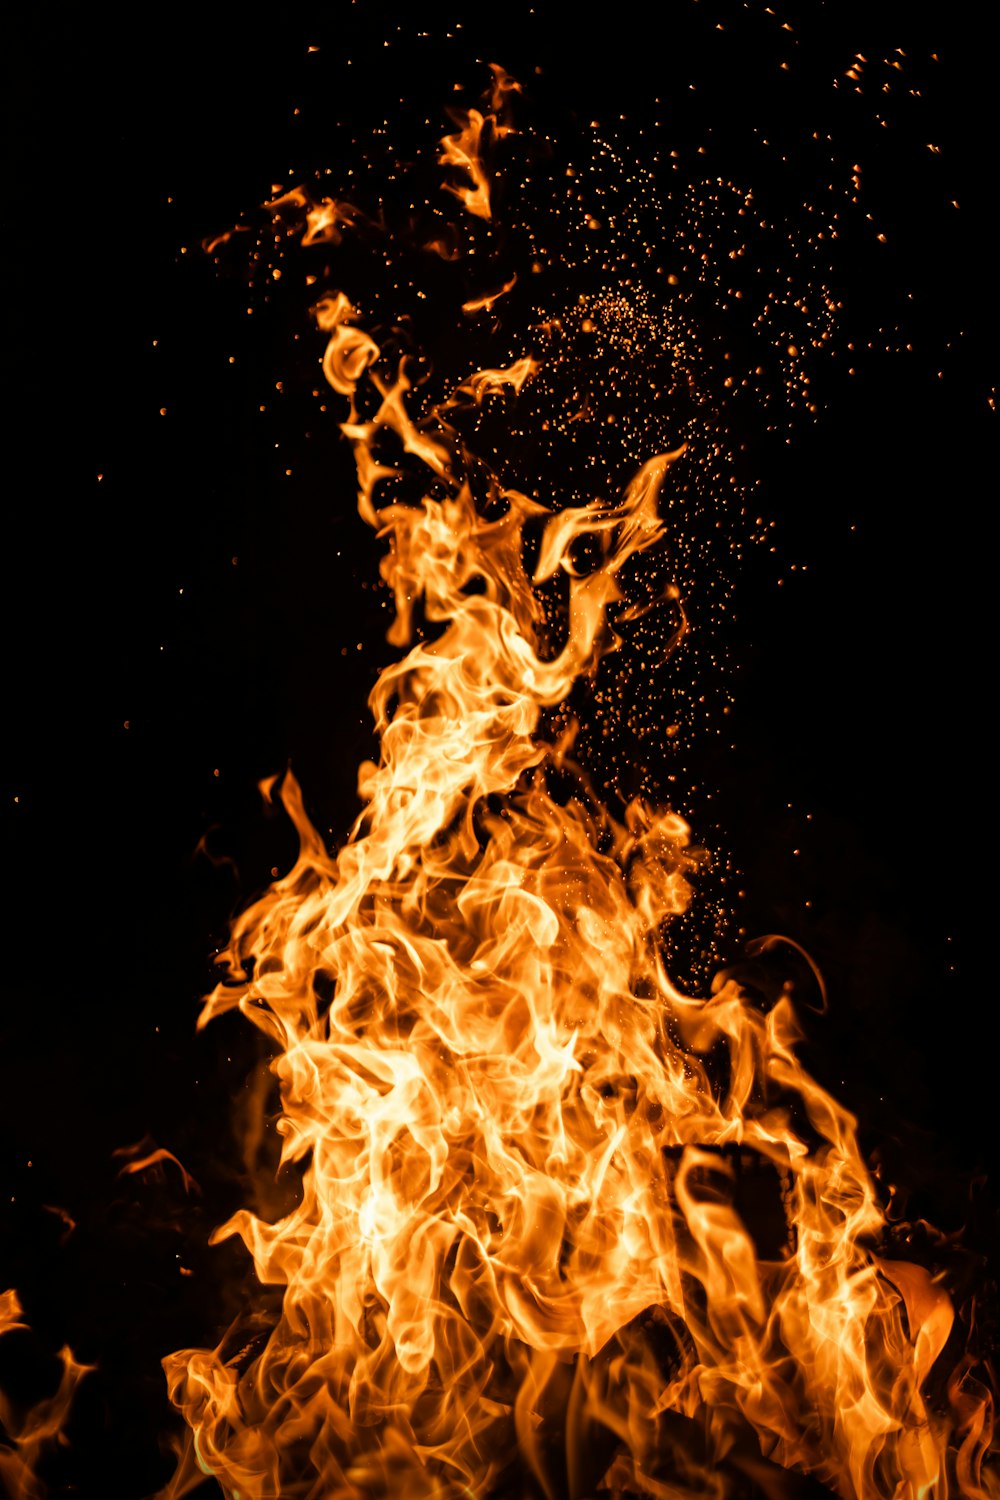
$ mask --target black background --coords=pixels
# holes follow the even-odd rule
[[[912,1190],[911,1209],[989,1250],[992,1194],[977,1179],[995,1163],[990,892],[994,877],[989,691],[992,469],[986,228],[986,51],[967,5],[921,21],[906,6],[789,8],[801,49],[789,75],[778,72],[784,12],[687,0],[662,9],[662,36],[555,8],[472,19],[450,40],[439,8],[424,51],[397,35],[392,12],[333,3],[251,23],[246,9],[144,15],[126,24],[67,8],[8,22],[5,198],[4,814],[5,932],[0,1048],[3,1285],[17,1285],[39,1339],[6,1358],[27,1390],[45,1387],[45,1351],[65,1342],[102,1370],[81,1389],[72,1442],[49,1477],[87,1493],[143,1495],[165,1475],[155,1438],[166,1417],[158,1357],[187,1342],[214,1342],[230,1317],[240,1258],[204,1247],[208,1232],[241,1198],[229,1117],[256,1051],[236,1022],[194,1037],[196,1008],[229,915],[290,853],[287,829],[259,813],[255,781],[293,761],[319,824],[339,837],[353,817],[355,765],[371,748],[363,699],[388,649],[374,592],[377,547],[353,514],[351,469],[332,429],[305,445],[297,417],[257,411],[281,373],[289,323],[245,316],[240,285],[217,280],[197,246],[298,169],[305,178],[345,118],[364,128],[418,94],[436,132],[454,78],[475,83],[475,59],[500,61],[566,115],[660,119],[653,98],[671,101],[667,144],[696,141],[710,122],[725,167],[758,172],[745,130],[827,128],[865,159],[868,189],[890,239],[888,259],[845,265],[845,330],[861,339],[854,378],[828,371],[815,424],[797,423],[792,443],[746,429],[762,513],[775,519],[778,554],[753,555],[741,580],[733,754],[705,748],[714,808],[684,807],[699,837],[722,840],[740,871],[739,927],[791,935],[818,960],[830,989],[830,1013],[807,1018],[809,1064],[860,1116],[863,1139]],[[880,57],[901,46],[926,85],[919,113],[883,132],[827,83],[858,51]],[[112,1151],[146,1136],[178,1154],[205,1191],[185,1195],[178,1174],[120,1179]],[[913,287],[911,358],[864,350],[865,335],[902,282]]]

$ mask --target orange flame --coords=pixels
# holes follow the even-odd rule
[[[462,311],[467,315],[473,315],[481,311],[491,311],[496,302],[502,297],[510,292],[517,283],[516,271],[503,285],[492,291],[468,300],[462,304]]]
[[[185,1193],[194,1192],[199,1195],[201,1190],[197,1182],[180,1161],[175,1154],[164,1148],[156,1146],[148,1137],[133,1145],[115,1149],[112,1154],[114,1158],[130,1158],[119,1170],[119,1176],[141,1173],[167,1162],[172,1163],[178,1170]]]
[[[213,1474],[229,1497],[443,1500],[500,1493],[528,1469],[545,1497],[730,1495],[729,1473],[767,1478],[770,1464],[811,1474],[845,1500],[1000,1497],[984,1458],[992,1441],[992,1399],[965,1363],[952,1373],[941,1410],[927,1393],[955,1321],[948,1290],[919,1266],[878,1256],[886,1221],[850,1115],[800,1064],[797,1020],[787,993],[768,1010],[725,975],[705,998],[681,994],[666,972],[664,929],[688,905],[697,858],[682,818],[636,797],[618,818],[595,798],[571,755],[576,726],[566,702],[639,611],[626,597],[629,560],[663,543],[659,498],[684,447],[648,459],[617,501],[556,510],[502,483],[460,435],[467,409],[518,398],[539,368],[529,355],[468,375],[443,400],[416,408],[404,358],[392,367],[345,292],[317,304],[326,380],[348,407],[340,428],[354,450],[360,515],[388,545],[380,567],[396,608],[388,639],[407,653],[381,673],[369,698],[381,751],[357,773],[363,810],[339,853],[327,851],[290,772],[278,791],[300,838],[295,866],[237,919],[198,1025],[237,1007],[275,1046],[283,1162],[301,1167],[301,1201],[275,1224],[241,1209],[214,1236],[242,1238],[262,1285],[281,1288],[280,1311],[236,1328],[216,1350],[181,1350],[164,1361],[170,1394],[193,1434],[170,1496]],[[488,145],[508,134],[507,96],[519,86],[495,64],[488,108],[459,113],[438,159],[472,184],[447,187],[475,218],[491,217]],[[359,211],[296,189],[267,206],[306,209],[306,243],[335,238]],[[783,1210],[784,1247],[760,1250],[741,1184],[763,1182]],[[671,649],[687,629],[676,587],[665,592],[676,620]],[[700,1433],[701,1445],[672,1442],[673,1423]],[[398,498],[415,474],[423,492],[416,504]],[[514,281],[463,308],[489,309]],[[159,1150],[126,1170],[173,1158]],[[446,239],[424,246],[450,258]]]
[[[305,247],[327,242],[338,246],[342,242],[344,228],[354,228],[363,221],[363,216],[355,206],[346,201],[340,201],[325,197],[316,202],[305,187],[296,187],[267,201],[263,206],[276,216],[286,209],[304,209],[306,226],[301,241]]]
[[[445,184],[445,189],[456,197],[472,215],[484,219],[491,218],[490,181],[482,159],[484,137],[499,141],[511,133],[513,128],[505,119],[507,96],[513,92],[520,92],[520,85],[497,64],[490,64],[493,80],[486,114],[475,108],[451,112],[454,122],[461,128],[454,134],[445,136],[440,143],[439,164],[457,169],[471,180],[472,186]]]
[[[82,1378],[94,1368],[77,1361],[68,1347],[64,1346],[57,1352],[60,1371],[58,1387],[51,1396],[40,1399],[26,1410],[11,1401],[0,1390],[0,1488],[6,1494],[26,1500],[41,1500],[48,1490],[38,1476],[38,1466],[47,1449],[59,1440],[77,1387]],[[22,1308],[16,1291],[9,1289],[0,1295],[0,1336],[19,1330],[23,1332],[29,1327],[22,1319]]]
[[[351,407],[342,429],[355,448],[361,514],[389,544],[381,571],[395,598],[394,644],[410,644],[418,606],[435,633],[383,671],[370,697],[382,754],[358,772],[364,809],[339,855],[327,853],[289,773],[280,794],[301,838],[296,865],[234,923],[224,979],[206,1001],[200,1024],[237,1005],[277,1046],[284,1162],[302,1163],[302,1202],[277,1224],[240,1210],[216,1235],[242,1237],[262,1283],[284,1288],[281,1312],[262,1347],[182,1351],[165,1361],[171,1395],[192,1428],[198,1461],[231,1495],[484,1496],[499,1484],[516,1451],[552,1496],[551,1427],[563,1426],[571,1493],[587,1493],[579,1454],[596,1428],[619,1444],[604,1481],[616,1494],[726,1493],[716,1465],[752,1431],[765,1460],[814,1474],[847,1500],[947,1496],[960,1471],[989,1495],[981,1465],[989,1399],[956,1385],[951,1418],[932,1410],[921,1391],[953,1323],[948,1294],[917,1266],[878,1259],[873,1248],[885,1222],[848,1113],[804,1071],[794,1052],[798,1026],[786,995],[766,1014],[729,978],[704,1000],[679,994],[665,971],[660,933],[687,904],[693,858],[684,821],[637,798],[619,821],[582,790],[558,797],[545,778],[548,763],[571,775],[570,734],[550,745],[543,720],[613,643],[625,563],[663,538],[656,500],[681,450],[649,460],[617,502],[555,512],[489,479],[490,520],[474,496],[475,465],[447,418],[452,409],[528,379],[534,362],[475,373],[420,422],[409,415],[405,369],[390,379],[346,296],[320,302],[327,380]],[[779,1183],[789,1239],[783,1255],[761,1257],[738,1204],[737,1164],[754,1161]],[[659,1430],[667,1412],[704,1422],[711,1457],[672,1473]],[[421,504],[378,503],[379,488],[412,456],[431,477]],[[554,652],[542,648],[542,586],[562,577],[567,591],[565,642]],[[533,575],[524,566],[527,531],[538,537]]]

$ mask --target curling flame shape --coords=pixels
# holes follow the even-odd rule
[[[454,195],[469,213],[476,217],[488,220],[492,217],[490,177],[483,160],[485,140],[499,141],[511,133],[513,128],[506,118],[506,102],[509,94],[520,91],[520,85],[497,64],[490,64],[493,80],[487,113],[474,108],[464,111],[452,111],[452,117],[459,130],[443,138],[440,144],[439,163],[460,173],[470,179],[471,185],[445,183],[446,190]]]
[[[0,1491],[25,1500],[42,1500],[50,1492],[39,1475],[39,1462],[64,1439],[63,1432],[76,1390],[82,1379],[95,1368],[78,1362],[69,1347],[64,1345],[57,1353],[59,1375],[56,1390],[26,1407],[22,1402],[11,1401],[0,1390]],[[17,1293],[11,1288],[0,1294],[0,1335],[28,1330]]]
[[[535,370],[531,360],[473,374],[425,417],[410,415],[405,365],[392,372],[346,296],[337,293],[318,304],[326,379],[349,406],[342,429],[356,453],[359,511],[388,546],[380,568],[397,606],[390,640],[408,651],[381,673],[370,699],[382,749],[358,774],[363,813],[336,857],[311,825],[291,774],[279,792],[301,838],[296,865],[239,918],[201,1024],[236,1005],[276,1047],[284,1161],[302,1164],[302,1201],[277,1224],[240,1211],[217,1233],[243,1239],[262,1283],[282,1288],[280,1315],[238,1352],[183,1350],[165,1361],[171,1395],[191,1428],[198,1465],[239,1497],[449,1497],[525,1493],[524,1473],[542,1494],[725,1495],[728,1472],[764,1473],[769,1463],[811,1473],[846,1500],[992,1494],[980,1460],[990,1438],[988,1405],[955,1377],[950,1416],[932,1410],[921,1389],[953,1325],[949,1297],[918,1267],[875,1257],[883,1216],[849,1116],[796,1059],[797,1024],[787,995],[766,1011],[728,978],[705,999],[680,994],[664,969],[662,929],[688,903],[693,856],[681,818],[636,799],[618,819],[592,798],[567,757],[571,731],[553,744],[545,717],[614,645],[626,562],[663,539],[656,501],[680,450],[646,462],[618,502],[555,512],[494,480],[465,449],[453,417],[471,402],[512,401]],[[737,1198],[738,1163],[750,1160],[780,1185],[788,1245],[770,1259],[760,1255]],[[482,122],[469,118],[470,138],[452,137],[443,159],[471,175],[470,212],[490,211],[476,150]],[[552,648],[541,595],[561,583],[566,597],[563,641]],[[387,480],[425,475],[419,503],[379,502]],[[697,1418],[703,1456],[669,1435]],[[415,640],[416,610],[429,629]]]

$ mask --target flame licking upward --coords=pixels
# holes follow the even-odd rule
[[[454,121],[460,128],[457,132],[442,139],[439,159],[440,164],[457,170],[471,180],[471,186],[446,184],[446,190],[454,195],[468,212],[481,219],[489,219],[492,213],[490,180],[483,159],[484,136],[498,142],[511,133],[513,128],[506,119],[506,102],[509,94],[520,91],[520,86],[500,65],[492,64],[493,83],[490,91],[489,108],[485,114],[474,108],[454,113]]]
[[[280,795],[301,836],[296,865],[234,923],[225,979],[207,1000],[201,1022],[237,1005],[277,1046],[284,1161],[302,1163],[302,1201],[275,1225],[241,1210],[218,1234],[242,1237],[262,1283],[283,1287],[281,1309],[261,1348],[180,1351],[166,1362],[171,1394],[193,1430],[199,1463],[234,1497],[488,1496],[514,1484],[518,1464],[546,1494],[588,1495],[600,1480],[616,1494],[725,1494],[716,1463],[755,1434],[764,1458],[813,1473],[844,1498],[951,1494],[950,1444],[969,1493],[989,1494],[979,1468],[989,1422],[932,1412],[921,1388],[951,1329],[951,1303],[918,1267],[878,1261],[871,1249],[884,1221],[848,1115],[795,1058],[796,1022],[787,996],[766,1012],[729,979],[703,1000],[680,994],[664,969],[662,929],[687,903],[693,858],[682,819],[635,799],[618,819],[589,794],[549,716],[614,643],[628,560],[663,541],[656,500],[681,450],[649,459],[618,502],[553,511],[502,483],[464,447],[456,420],[469,403],[512,400],[536,370],[532,359],[472,374],[423,417],[411,416],[405,362],[392,368],[343,292],[318,303],[327,382],[349,405],[342,430],[355,448],[360,513],[388,544],[381,571],[397,606],[390,639],[409,651],[381,674],[370,699],[382,749],[358,774],[363,811],[340,854],[329,855],[289,774]],[[789,1243],[774,1259],[762,1258],[736,1201],[735,1150],[766,1165],[780,1183]],[[471,110],[464,131],[445,139],[440,160],[469,174],[474,187],[454,190],[473,216],[489,215],[489,187],[478,157],[484,117]],[[702,1463],[662,1442],[667,1413],[703,1419],[710,1456]],[[560,645],[551,646],[546,590],[562,579],[567,597]],[[418,504],[381,498],[415,469],[424,479]],[[491,129],[512,81],[495,68]],[[591,1471],[598,1431],[611,1435],[603,1463]],[[430,630],[413,643],[418,608]]]
[[[39,1462],[63,1437],[63,1430],[79,1382],[94,1368],[76,1360],[67,1345],[58,1350],[58,1384],[51,1394],[26,1407],[17,1401],[11,1401],[0,1390],[0,1491],[23,1500],[43,1500],[48,1491],[38,1474]],[[0,1336],[28,1332],[28,1325],[22,1319],[22,1307],[15,1291],[9,1289],[0,1294]]]

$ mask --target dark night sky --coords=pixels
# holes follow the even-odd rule
[[[551,117],[662,119],[660,141],[685,147],[713,128],[713,168],[751,180],[762,171],[751,125],[791,141],[818,128],[864,162],[866,190],[890,241],[884,260],[845,250],[843,343],[872,329],[904,284],[915,289],[904,330],[912,356],[859,350],[852,380],[841,362],[817,373],[820,413],[773,439],[740,416],[762,514],[774,519],[779,556],[751,553],[739,589],[734,755],[704,748],[713,810],[685,807],[699,836],[721,841],[740,869],[747,932],[784,931],[812,951],[830,983],[831,1014],[808,1021],[810,1063],[860,1114],[867,1143],[911,1164],[916,1212],[958,1228],[974,1171],[994,1163],[994,1054],[983,1042],[991,1000],[985,882],[992,880],[992,797],[984,702],[992,563],[985,519],[992,485],[987,313],[985,51],[964,4],[921,22],[906,5],[765,7],[680,0],[664,8],[666,40],[558,24],[516,6],[446,44],[438,7],[430,52],[400,43],[382,7],[305,7],[254,30],[243,11],[140,16],[127,30],[69,8],[6,22],[6,272],[3,820],[7,894],[5,990],[0,1022],[0,1286],[17,1285],[44,1343],[68,1342],[103,1368],[77,1419],[76,1458],[54,1477],[87,1493],[142,1495],[157,1481],[158,1356],[186,1340],[212,1340],[226,1316],[205,1234],[239,1199],[226,1120],[255,1046],[234,1027],[194,1039],[196,1004],[229,914],[290,851],[286,831],[258,815],[255,781],[293,761],[323,825],[340,834],[354,815],[354,766],[370,749],[363,703],[377,662],[388,660],[373,592],[377,547],[352,514],[351,469],[332,428],[307,447],[297,415],[259,418],[260,393],[280,375],[295,306],[247,320],[238,283],[215,277],[196,247],[297,170],[320,162],[337,119],[371,125],[403,94],[419,100],[436,132],[454,78],[476,82],[475,59],[497,59],[544,97]],[[878,130],[871,97],[855,102],[827,87],[857,52],[879,59],[901,46],[923,98]],[[172,1183],[122,1187],[110,1152],[147,1134],[177,1153],[206,1189],[195,1203]],[[235,858],[241,876],[192,854],[207,829],[214,852]],[[50,1204],[63,1206],[79,1225],[64,1246]],[[785,14],[801,48],[779,72]],[[273,443],[294,454],[295,482],[287,485]],[[197,1273],[178,1285],[178,1255]],[[973,1240],[990,1239],[978,1207]]]

